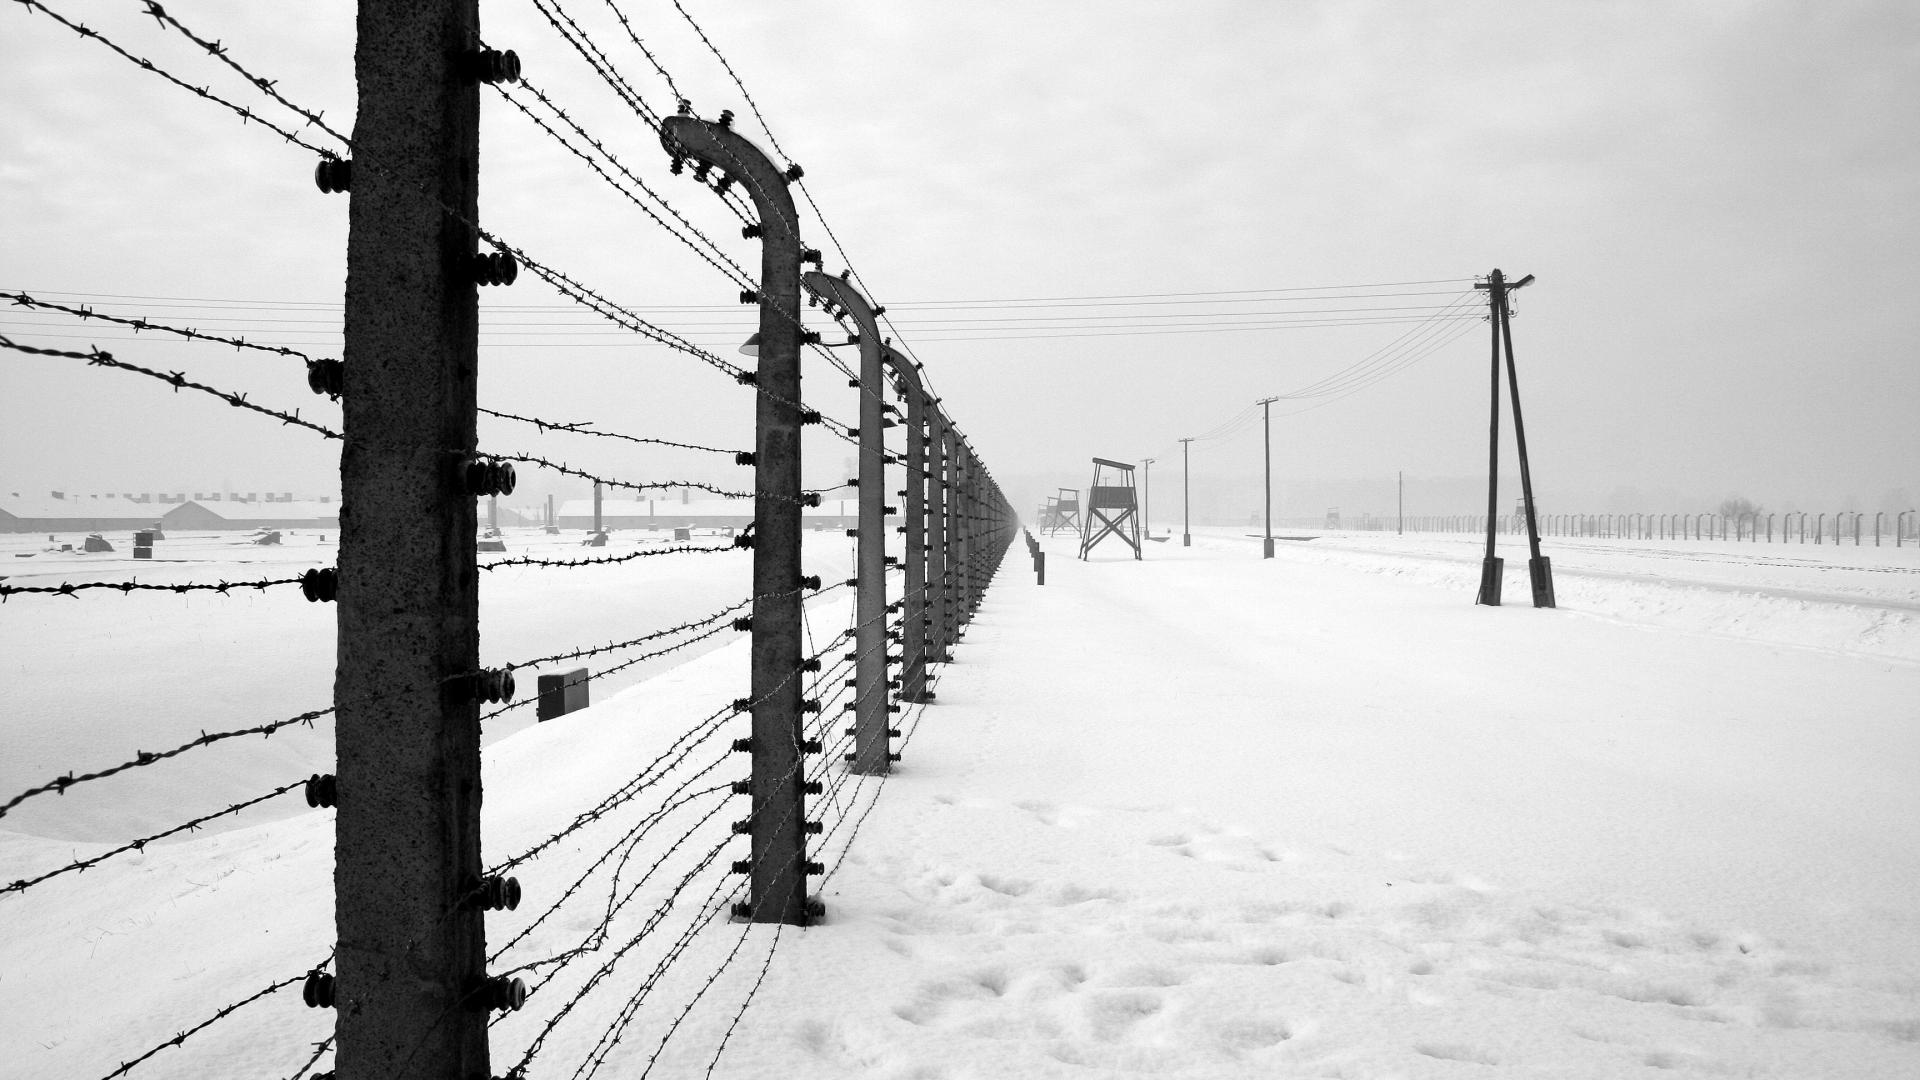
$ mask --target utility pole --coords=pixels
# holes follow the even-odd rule
[[[1151,540],[1152,532],[1150,508],[1151,502],[1151,465],[1156,459],[1148,458],[1143,460],[1144,467],[1143,518],[1147,537]]]
[[[1262,398],[1258,403],[1263,409],[1265,480],[1265,535],[1263,543],[1263,558],[1270,559],[1275,555],[1275,543],[1273,535],[1271,507],[1271,454],[1270,405],[1277,397]]]
[[[1190,444],[1193,438],[1180,438],[1182,444],[1183,458],[1183,547],[1191,547],[1190,524],[1190,502],[1189,493],[1190,483],[1189,458]]]
[[[1509,284],[1500,270],[1494,269],[1486,283],[1474,286],[1489,291],[1490,320],[1492,324],[1492,353],[1489,490],[1486,549],[1480,590],[1475,603],[1497,606],[1501,603],[1502,561],[1494,556],[1497,513],[1498,438],[1501,360],[1503,347],[1513,412],[1523,491],[1522,504],[1529,536],[1529,574],[1534,607],[1556,607],[1549,560],[1540,553],[1538,529],[1511,338],[1508,293],[1534,282],[1531,273]]]

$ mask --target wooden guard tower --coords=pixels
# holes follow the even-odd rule
[[[1049,534],[1063,530],[1078,532],[1082,531],[1082,521],[1080,513],[1080,491],[1076,489],[1059,488],[1059,494],[1053,501],[1052,505],[1054,513]]]
[[[1117,535],[1131,547],[1136,561],[1142,558],[1133,465],[1096,457],[1092,459],[1095,466],[1094,476],[1088,492],[1087,511],[1084,521],[1079,557],[1084,561],[1095,546],[1109,535]],[[1103,473],[1106,469],[1119,473],[1103,484]]]

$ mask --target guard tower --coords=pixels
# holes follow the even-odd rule
[[[1059,488],[1059,494],[1054,501],[1055,515],[1051,532],[1056,532],[1064,529],[1076,532],[1082,531],[1082,521],[1080,513],[1080,489]]]
[[[1092,459],[1095,466],[1094,476],[1088,492],[1087,514],[1082,529],[1082,540],[1079,557],[1085,561],[1091,549],[1109,535],[1117,535],[1131,547],[1136,561],[1142,558],[1136,495],[1132,465],[1096,457]],[[1103,473],[1110,470],[1119,475],[1107,477],[1107,482],[1103,484]]]

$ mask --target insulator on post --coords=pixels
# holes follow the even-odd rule
[[[823,864],[819,862],[811,860],[807,860],[803,862],[803,873],[814,876],[820,876],[825,874],[825,868]]]
[[[733,712],[739,713],[750,711],[752,704],[750,699],[743,697],[734,699],[731,706]],[[742,747],[736,746],[736,750]]]
[[[816,835],[821,834],[823,830],[823,822],[819,821],[807,821],[803,823],[803,834]]]
[[[732,783],[731,788],[732,793],[738,795],[747,795],[751,794],[751,780],[740,780]]]
[[[800,578],[799,583],[799,587],[803,589],[817,590],[822,587],[822,578],[818,575],[805,575]]]
[[[799,711],[802,713],[818,713],[821,709],[821,703],[819,699],[806,699],[800,702]]]
[[[824,902],[816,898],[808,898],[804,905],[804,912],[809,919],[819,919],[824,918],[826,911]]]
[[[334,807],[337,803],[337,777],[333,774],[316,774],[311,775],[304,785],[304,794],[308,805],[312,808]]]
[[[754,537],[749,534],[741,534],[733,538],[733,547],[743,549],[750,549],[754,547]]]
[[[802,506],[814,508],[821,506],[821,494],[818,492],[808,492],[803,494],[799,500]]]
[[[315,183],[322,193],[343,193],[349,191],[351,186],[351,161],[347,159],[327,158],[319,162],[315,171]]]
[[[810,248],[803,248],[801,252],[801,260],[802,264],[811,263],[818,267],[822,264],[822,254],[818,249]]]
[[[312,1008],[330,1008],[334,1006],[336,998],[336,980],[333,974],[322,972],[310,972],[303,983],[303,1001],[306,1006]]]
[[[735,739],[730,748],[735,752],[751,752],[753,747],[753,742],[750,737]],[[746,711],[737,707],[736,711]],[[740,704],[736,701],[736,705]]]
[[[703,160],[695,164],[693,172],[693,177],[697,182],[705,183],[712,167],[711,163]]]
[[[824,751],[820,739],[807,739],[801,741],[800,748],[802,754],[818,754]]]
[[[736,453],[735,458],[736,465],[745,466],[752,466],[756,464],[757,459],[754,452],[743,452]]]
[[[676,104],[677,115],[686,116],[693,114],[690,99],[683,97],[678,97]]]
[[[727,129],[731,127],[734,117],[734,113],[730,110],[723,109],[716,121],[717,126],[723,129]]]
[[[478,978],[466,998],[469,1007],[476,1011],[517,1011],[523,1007],[527,994],[526,984],[520,979],[499,976]]]
[[[822,422],[822,414],[815,410],[802,410],[800,418],[800,422],[804,425],[811,424],[818,424]]]
[[[734,177],[730,174],[723,172],[716,180],[713,185],[713,190],[718,194],[724,195],[730,188],[734,182]]]
[[[787,183],[791,184],[801,179],[805,172],[799,164],[793,162],[782,174]]]
[[[822,340],[820,333],[816,331],[807,330],[800,332],[800,344],[819,344]]]
[[[818,672],[822,670],[822,662],[818,657],[803,660],[800,666],[800,671],[805,672]]]
[[[737,860],[732,862],[731,867],[731,872],[735,874],[750,874],[752,869],[753,864],[751,860]]]
[[[516,910],[522,898],[522,890],[517,878],[489,875],[474,880],[468,891],[464,906],[472,910]]]
[[[753,290],[742,290],[739,294],[739,302],[744,305],[756,304],[759,300],[759,294]]]
[[[883,304],[872,309],[872,314],[875,318],[879,318],[885,314],[887,309]]]
[[[753,823],[751,817],[734,821],[731,825],[731,831],[737,835],[750,835],[753,830]]]
[[[518,82],[521,72],[521,63],[515,51],[486,50],[469,50],[463,57],[462,69],[466,76],[475,81],[489,84]]]
[[[333,567],[306,570],[301,576],[300,583],[302,593],[309,602],[329,602],[337,599],[337,572]]]
[[[309,361],[307,365],[309,387],[315,394],[323,394],[336,399],[340,397],[344,389],[344,364],[341,360],[329,358]]]
[[[757,372],[743,370],[735,375],[736,382],[745,385],[758,385],[758,377]]]
[[[758,223],[749,223],[742,228],[742,234],[743,238],[750,239],[757,238],[762,235],[762,226]]]
[[[802,793],[806,795],[818,795],[822,794],[824,789],[821,781],[805,781],[802,786]]]
[[[744,616],[733,619],[731,625],[733,630],[745,632],[751,631],[753,624],[753,620],[752,616]]]
[[[511,668],[481,670],[472,674],[465,679],[469,695],[474,700],[485,703],[495,703],[511,701],[515,693],[515,680]]]

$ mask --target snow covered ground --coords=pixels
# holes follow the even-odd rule
[[[1037,587],[1017,544],[928,707],[902,717],[911,732],[899,772],[885,782],[847,783],[823,799],[826,924],[800,931],[725,922],[736,799],[701,791],[745,768],[724,753],[728,720],[635,799],[514,867],[528,902],[487,919],[498,970],[520,970],[536,992],[493,1029],[494,1072],[526,1060],[531,1076],[702,1076],[734,1077],[1614,1077],[1621,1076],[1894,1077],[1920,1074],[1920,550],[1551,540],[1560,609],[1527,607],[1524,548],[1505,543],[1507,607],[1473,607],[1479,552],[1472,538],[1351,533],[1281,544],[1272,562],[1236,530],[1151,545],[1140,563],[1110,543],[1082,564],[1065,536],[1049,540],[1048,585]],[[320,963],[331,945],[330,811],[294,816],[133,853],[0,899],[0,1076],[97,1078],[249,995]],[[745,684],[744,644],[734,642],[676,664],[579,714],[496,739],[487,751],[486,857],[494,864],[529,850],[628,780]],[[296,1076],[331,1027],[290,984],[135,1066],[140,1076]],[[209,683],[223,669],[156,616],[97,701],[155,724],[208,728],[206,699],[152,693],[157,666]],[[633,634],[706,612],[695,589],[672,615],[581,581],[525,650]],[[69,661],[60,635],[17,628],[83,601],[19,597],[0,611],[13,688]],[[21,878],[105,847],[59,833],[0,834],[0,881]],[[216,702],[236,716],[271,715],[290,695],[273,680]],[[99,747],[76,729],[63,769],[130,749],[115,726]],[[179,820],[148,791],[123,810],[128,820]],[[6,746],[34,745],[36,718],[8,709]],[[93,634],[134,596],[86,599]],[[816,626],[845,625],[844,600],[822,597]],[[280,782],[277,768],[231,779],[236,791]],[[248,611],[273,595],[195,601]],[[122,818],[91,814],[94,841]]]

